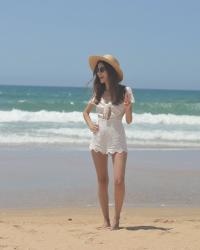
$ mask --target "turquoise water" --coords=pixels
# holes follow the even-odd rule
[[[52,143],[88,145],[92,135],[83,118],[82,112],[92,94],[91,87],[57,87],[25,86],[0,86],[0,144]],[[133,106],[133,123],[129,125],[125,123],[125,119],[123,119],[127,137],[127,141],[130,147],[200,147],[200,91],[172,90],[164,90],[138,89],[132,88],[135,99]],[[96,119],[95,109],[91,114],[92,119]]]
[[[54,111],[63,111],[67,112],[78,111],[82,111],[91,94],[91,88],[87,87],[47,87],[17,86],[0,86],[0,110],[10,110],[14,108],[17,109],[27,111],[37,111],[41,110]],[[138,100],[135,104],[135,111],[141,114],[147,112],[154,114],[167,114],[169,113],[179,115],[200,115],[200,91],[170,90],[135,89],[131,89],[134,91],[135,97]]]

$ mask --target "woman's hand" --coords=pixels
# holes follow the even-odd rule
[[[89,128],[94,134],[98,132],[99,130],[99,125],[95,123],[92,122],[90,126],[89,124]]]

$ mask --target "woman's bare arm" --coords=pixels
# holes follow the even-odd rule
[[[128,124],[132,123],[132,104],[130,99],[130,95],[127,93],[126,92],[124,101],[125,113],[126,123]]]
[[[82,114],[83,114],[84,119],[86,122],[86,123],[91,131],[94,133],[96,133],[97,132],[99,127],[98,128],[98,124],[93,123],[90,117],[90,113],[94,107],[96,105],[94,104],[89,102],[85,108]]]
[[[133,123],[132,122],[132,103],[130,103],[130,107],[126,108],[125,113],[126,120],[127,124]]]

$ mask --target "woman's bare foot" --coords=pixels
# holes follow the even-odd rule
[[[120,217],[114,217],[113,223],[111,227],[111,230],[118,230],[119,228],[119,221]]]
[[[106,220],[105,218],[103,225],[102,225],[96,228],[99,229],[105,229],[110,228],[111,224],[110,226],[110,219]]]

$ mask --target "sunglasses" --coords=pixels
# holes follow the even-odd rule
[[[102,66],[98,68],[97,66],[96,73],[101,72],[102,73],[107,69],[103,66]]]

